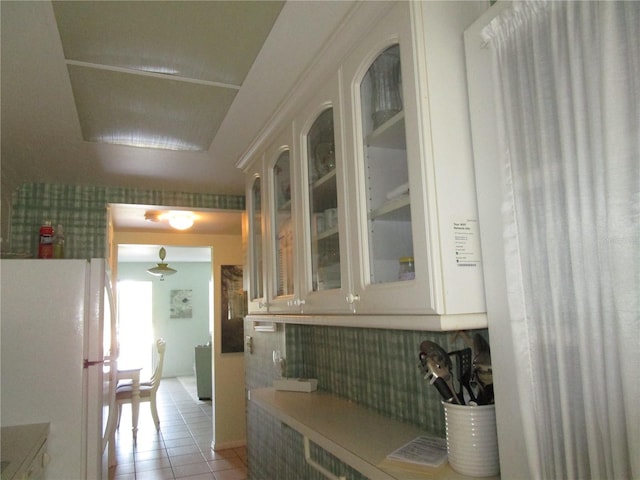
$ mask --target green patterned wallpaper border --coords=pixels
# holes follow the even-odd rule
[[[180,207],[243,210],[245,206],[245,196],[148,190],[129,188],[28,183],[23,185],[13,194],[7,251],[31,254],[34,258],[37,253],[39,227],[46,220],[51,220],[53,225],[63,224],[65,235],[65,258],[105,258],[107,217],[106,206],[111,203],[172,206]]]

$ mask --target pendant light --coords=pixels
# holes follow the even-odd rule
[[[163,263],[166,256],[166,251],[164,247],[161,247],[159,251],[159,257],[161,261],[157,266],[148,269],[147,272],[148,273],[155,276],[159,276],[161,281],[163,281],[165,275],[172,275],[178,272],[174,269],[169,267],[167,263]]]

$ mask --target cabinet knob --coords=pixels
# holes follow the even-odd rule
[[[351,293],[346,296],[346,301],[348,304],[352,304],[360,300],[360,298],[358,294],[353,294]]]
[[[258,302],[258,307],[261,309],[266,308],[268,304],[267,302]]]

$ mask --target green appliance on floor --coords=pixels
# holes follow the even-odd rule
[[[199,345],[195,347],[195,365],[197,389],[197,395],[200,400],[210,400],[212,397],[212,352],[211,345]]]

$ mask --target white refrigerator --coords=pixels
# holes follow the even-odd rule
[[[4,426],[49,422],[50,426],[47,448],[50,458],[45,477],[50,480],[108,479],[108,432],[115,418],[116,344],[115,313],[104,259],[85,260],[0,260],[0,319],[1,361],[0,424]]]

